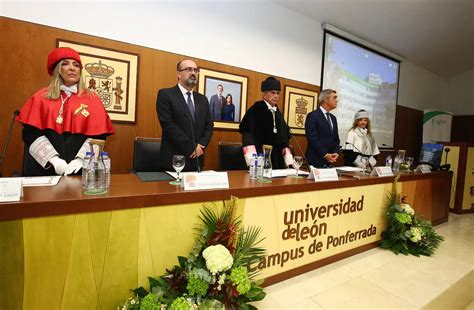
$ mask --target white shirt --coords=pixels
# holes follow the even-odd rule
[[[277,109],[277,106],[274,106],[274,107],[270,104],[264,100],[264,101],[266,104],[269,110],[273,110],[275,113]]]
[[[327,119],[327,113],[331,113],[327,111],[321,106],[319,107],[323,113],[325,118]],[[333,118],[329,117],[329,120],[331,124],[331,128],[334,128],[334,123],[333,125],[332,119]]]
[[[178,86],[182,93],[186,103],[187,103],[188,97],[187,92],[190,92],[191,94],[191,100],[193,104],[193,106],[195,106],[193,96],[193,90],[189,91],[182,86],[178,83]]]

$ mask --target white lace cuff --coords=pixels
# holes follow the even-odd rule
[[[59,154],[49,140],[45,136],[41,136],[32,143],[29,148],[29,152],[34,159],[44,168],[52,157],[59,155]]]
[[[252,156],[257,153],[255,146],[256,145],[249,145],[244,147],[243,148],[243,152],[244,156],[247,166],[250,166],[252,160]]]

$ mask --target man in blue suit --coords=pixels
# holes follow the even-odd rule
[[[331,167],[337,160],[339,156],[338,152],[340,147],[340,140],[338,134],[337,118],[329,112],[337,107],[338,99],[336,91],[331,89],[326,89],[321,91],[318,102],[319,106],[316,110],[308,114],[305,124],[305,129],[308,145],[306,153],[308,164],[318,168],[326,168]]]

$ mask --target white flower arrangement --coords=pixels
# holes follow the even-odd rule
[[[401,203],[400,206],[401,209],[406,213],[410,215],[414,215],[415,213],[414,209],[408,204],[404,203]]]
[[[411,227],[409,231],[407,231],[407,234],[409,238],[412,242],[418,242],[422,239],[423,233],[421,228],[417,227]]]
[[[206,266],[210,272],[214,275],[221,272],[228,270],[232,267],[233,263],[233,258],[228,249],[220,244],[215,245],[207,247],[202,254],[206,262]]]
[[[422,220],[416,216],[415,212],[411,206],[405,202],[405,198],[401,194],[393,193],[389,195],[389,204],[387,208],[387,229],[381,233],[382,241],[380,245],[383,249],[388,249],[397,254],[401,253],[405,255],[411,254],[417,256],[423,255],[428,256],[432,256],[444,237],[437,234],[429,221]],[[399,178],[395,178],[394,183],[394,188],[396,188],[396,183]]]
[[[264,240],[259,238],[260,228],[252,226],[246,229],[240,228],[241,220],[235,217],[234,212],[237,201],[237,197],[231,197],[231,201],[224,201],[224,206],[221,212],[213,211],[218,207],[214,205],[205,205],[200,217],[201,224],[197,227],[196,242],[188,257],[178,256],[179,265],[167,270],[165,274],[159,277],[149,277],[149,290],[139,287],[132,290],[135,296],[127,299],[123,304],[119,305],[118,310],[178,310],[211,309],[215,310],[234,309],[256,309],[249,303],[262,300],[266,294],[261,286],[262,280],[254,280],[259,271],[249,271],[249,266],[258,264],[263,258],[266,250],[257,245]]]

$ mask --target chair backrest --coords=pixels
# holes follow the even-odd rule
[[[219,165],[219,170],[246,170],[247,166],[245,160],[242,150],[242,146],[241,143],[235,142],[224,142],[220,141],[218,145]]]
[[[134,172],[153,172],[160,171],[159,157],[161,146],[161,138],[136,137],[134,141],[133,169]]]

